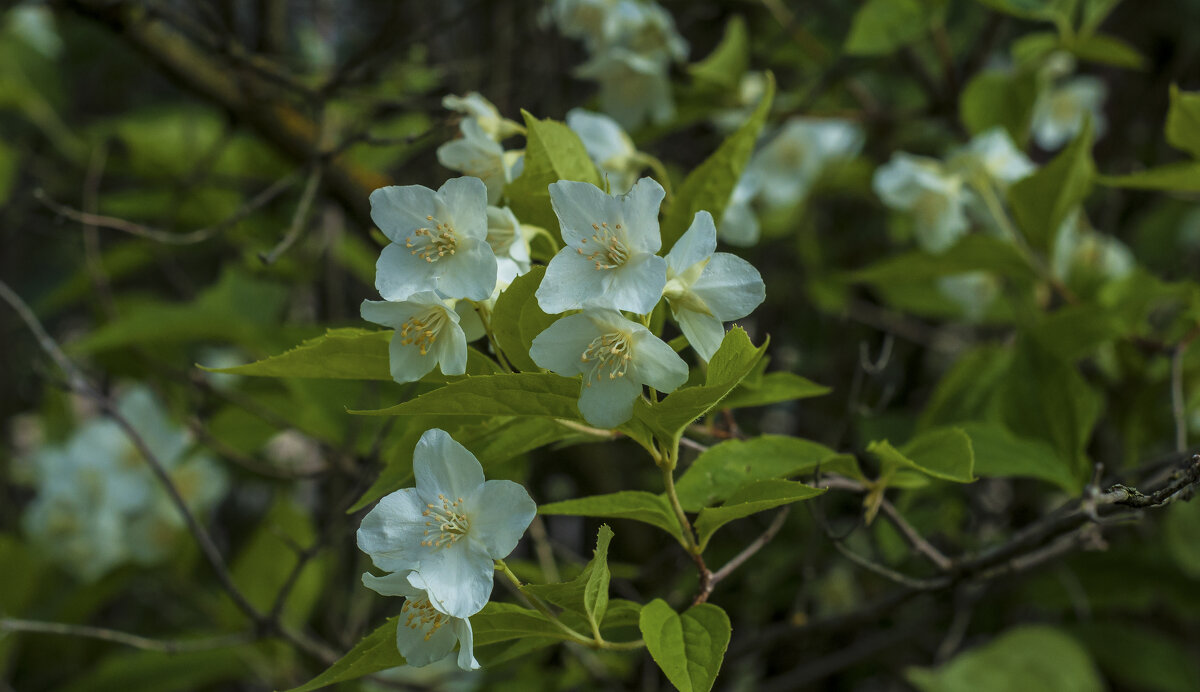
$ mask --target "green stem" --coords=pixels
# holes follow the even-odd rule
[[[505,371],[509,373],[514,372],[513,368],[505,356],[499,344],[491,327],[490,320],[490,311],[485,308],[481,303],[474,301],[469,301],[477,313],[484,327],[487,338],[496,356],[498,362]]]
[[[693,554],[698,554],[700,550],[692,527],[682,507],[677,495],[673,475],[677,453],[674,455],[664,454],[664,462],[661,466],[664,483],[667,495],[678,520],[684,540],[686,549]]]
[[[1078,300],[1071,290],[1054,276],[1050,269],[1027,242],[1024,236],[1012,221],[1000,200],[992,183],[985,179],[978,179],[972,185],[980,195],[989,211],[1003,233],[1009,237],[1028,264],[1069,303],[1074,303]]]
[[[495,569],[501,572],[517,589],[526,602],[549,619],[572,640],[582,644],[594,647],[601,642],[580,633],[560,621],[555,613],[539,598],[524,591],[524,585],[503,560],[495,560]]]

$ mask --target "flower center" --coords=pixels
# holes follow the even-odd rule
[[[427,597],[419,598],[406,598],[401,610],[402,614],[406,615],[405,624],[410,628],[416,630],[426,629],[424,638],[427,642],[439,628],[451,618],[436,610],[432,605]]]
[[[440,548],[453,544],[466,535],[469,529],[469,519],[463,508],[464,498],[458,498],[452,501],[443,494],[439,494],[438,499],[441,504],[433,503],[427,503],[427,508],[422,514],[430,520],[426,522],[425,538],[421,543],[422,546]]]
[[[625,376],[632,358],[631,338],[626,334],[621,332],[614,332],[595,337],[580,358],[583,363],[591,363],[591,367],[585,378],[585,384],[590,387],[593,378],[599,381],[606,375],[610,380]]]
[[[589,254],[585,253],[583,246],[576,249],[580,255],[585,255],[588,260],[594,263],[596,270],[608,270],[615,269],[621,266],[628,260],[631,253],[622,238],[622,225],[618,223],[611,229],[607,223],[593,224],[594,233],[591,238],[593,251]],[[589,240],[585,238],[581,242],[585,245]]]
[[[436,221],[433,229],[423,227],[417,229],[405,240],[405,246],[410,249],[410,254],[417,256],[431,263],[436,261],[448,254],[453,256],[457,250],[458,242],[455,230],[450,223],[437,221],[433,216],[426,216],[427,221]]]
[[[400,326],[401,345],[412,345],[418,348],[422,356],[426,355],[429,349],[435,342],[438,335],[448,319],[446,311],[440,308],[435,308],[414,316]]]

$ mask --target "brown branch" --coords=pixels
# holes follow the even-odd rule
[[[712,574],[709,586],[715,588],[716,584],[727,577],[771,541],[782,528],[790,511],[790,506],[784,506],[776,515],[772,522],[762,534],[727,563]]]

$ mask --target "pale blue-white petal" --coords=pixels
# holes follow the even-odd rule
[[[389,239],[402,245],[404,241],[414,230],[427,226],[426,217],[435,213],[435,191],[417,184],[408,186],[390,186],[377,189],[371,193],[370,198],[372,220]]]
[[[749,201],[740,202],[731,200],[724,212],[718,232],[721,241],[731,245],[742,247],[750,247],[757,243],[761,235],[761,230],[759,222]]]
[[[641,384],[634,381],[628,373],[627,376],[613,379],[601,378],[583,386],[578,404],[579,410],[588,423],[599,428],[614,428],[630,419],[632,415],[634,401],[641,392]]]
[[[915,232],[918,243],[927,251],[933,253],[940,253],[952,247],[969,228],[962,197],[941,195],[936,192],[928,191],[914,210],[916,222]]]
[[[407,664],[417,667],[425,666],[443,659],[451,654],[458,638],[453,619],[447,618],[435,631],[432,627],[432,623],[422,623],[415,617],[410,625],[406,614],[402,613],[397,623],[397,633],[396,642],[398,650],[405,658]]]
[[[402,239],[399,244],[393,243],[384,247],[376,264],[376,278],[375,285],[382,298],[391,301],[403,301],[420,292],[432,290],[436,287],[436,277],[442,267],[438,267],[438,263],[430,263],[413,254],[411,250],[405,247]]]
[[[422,514],[426,507],[415,489],[409,488],[394,492],[384,497],[363,519],[357,534],[358,547],[370,556],[374,564],[380,569],[392,572],[405,571],[415,568],[425,550],[420,544],[424,539],[426,518]]]
[[[566,316],[557,320],[533,339],[530,349],[530,357],[540,367],[568,377],[586,371],[586,365],[582,360],[582,356],[592,341],[601,333],[585,313]]]
[[[876,168],[873,180],[873,189],[885,205],[900,210],[906,210],[912,207],[921,192],[921,187],[914,183],[924,159],[898,151],[889,162]]]
[[[470,507],[471,536],[483,544],[492,559],[503,559],[511,553],[528,527],[537,511],[536,505],[525,488],[515,482],[504,480],[490,480],[481,485],[467,502]]]
[[[555,314],[582,307],[586,301],[600,296],[604,290],[602,284],[606,271],[596,269],[593,262],[577,252],[575,248],[568,246],[559,251],[548,264],[543,278],[535,294],[540,308],[548,314]]]
[[[458,299],[463,298],[478,301],[487,300],[491,295],[496,283],[497,269],[496,258],[490,246],[483,240],[470,240],[462,241],[455,255],[442,258],[433,263],[425,263],[437,268],[436,289],[446,297]]]
[[[637,181],[629,192],[619,198],[629,239],[633,250],[640,252],[656,253],[661,247],[661,235],[658,217],[661,204],[665,196],[665,190],[657,181],[648,177],[644,177]]]
[[[457,660],[458,666],[463,670],[478,670],[480,665],[473,656],[473,630],[469,619],[463,618],[456,618],[451,622],[460,647]]]
[[[765,285],[758,270],[746,260],[728,253],[715,253],[690,290],[700,298],[719,321],[728,321],[741,318],[751,313],[765,298]]]
[[[494,562],[487,554],[482,545],[468,537],[445,547],[433,550],[422,558],[420,568],[410,575],[410,583],[414,583],[414,576],[419,576],[427,588],[430,600],[438,610],[456,617],[466,618],[477,613],[488,601],[493,586]]]
[[[565,121],[568,127],[578,134],[591,159],[599,164],[614,158],[631,156],[636,152],[633,143],[617,122],[608,116],[579,108],[575,108],[567,112]]]
[[[643,328],[635,333],[632,348],[633,357],[627,377],[648,385],[661,392],[672,392],[687,381],[689,369],[686,363],[668,344]]]
[[[619,210],[614,199],[592,184],[584,182],[560,180],[548,186],[552,206],[559,221],[564,241],[569,245],[579,245],[594,234],[593,224],[598,225],[605,222],[615,225],[619,218]]]
[[[413,344],[404,344],[402,336],[398,328],[389,343],[389,368],[394,381],[398,383],[414,382],[420,379],[433,370],[438,361],[437,351],[428,350],[423,355],[419,347]]]
[[[413,455],[413,468],[417,489],[426,502],[433,502],[440,494],[444,494],[452,501],[458,498],[468,498],[484,481],[484,474],[481,465],[473,454],[450,436],[446,431],[433,427],[423,434],[416,445]]]
[[[623,265],[617,269],[594,272],[602,274],[601,284],[602,292],[585,300],[584,305],[588,307],[601,307],[629,311],[640,314],[649,314],[654,308],[661,296],[666,283],[666,261],[661,257],[650,254],[640,254],[632,257]]]
[[[695,352],[701,356],[705,361],[709,361],[719,348],[725,334],[723,322],[711,314],[705,314],[691,310],[684,309],[673,312],[673,316]]]
[[[485,240],[487,231],[487,209],[488,193],[483,181],[475,177],[460,177],[447,180],[438,191],[450,213],[453,227],[459,236],[476,240]]]
[[[408,580],[408,571],[390,573],[381,577],[373,575],[368,572],[364,572],[361,577],[363,585],[383,596],[409,597],[413,598],[425,596],[422,591],[413,587]]]
[[[466,372],[467,352],[467,342],[462,328],[458,324],[452,323],[444,326],[438,336],[434,347],[437,351],[437,358],[441,372],[446,375],[462,375]]]
[[[666,257],[669,274],[678,275],[690,267],[711,257],[716,249],[717,232],[714,222],[710,213],[702,210],[696,213],[690,227],[676,242]]]
[[[360,307],[360,314],[363,319],[380,325],[390,327],[394,329],[398,328],[413,316],[421,308],[414,302],[401,302],[364,300]]]

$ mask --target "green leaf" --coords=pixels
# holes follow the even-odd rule
[[[82,670],[70,683],[54,685],[55,692],[126,692],[131,689],[140,692],[181,692],[186,690],[230,688],[237,685],[234,681],[243,680],[252,675],[250,668],[252,664],[239,656],[231,655],[229,648],[216,650],[167,653],[147,651],[120,651],[105,657],[96,666]],[[52,651],[58,650],[54,644],[48,644]]]
[[[206,371],[248,376],[326,378],[391,381],[388,350],[393,330],[378,331],[354,328],[328,329],[325,335],[306,341],[284,353],[255,362],[228,368],[200,368]]]
[[[1011,368],[1002,383],[999,395],[1003,421],[1014,434],[1044,441],[1050,444],[1061,457],[1069,463],[1072,474],[1079,479],[1087,478],[1090,471],[1084,451],[1103,404],[1103,397],[1088,384],[1072,365],[1054,356],[1032,340],[1027,339],[1019,343]]]
[[[1174,83],[1170,89],[1170,104],[1165,129],[1166,140],[1174,147],[1187,152],[1196,158],[1200,158],[1200,92],[1191,92],[1181,91]]]
[[[942,377],[921,414],[918,424],[919,431],[935,426],[987,418],[999,418],[997,392],[1008,372],[1012,359],[1011,349],[996,345],[984,344],[962,353],[948,372]]]
[[[726,333],[721,345],[710,361],[705,384],[681,388],[653,406],[640,399],[635,402],[634,420],[619,428],[632,436],[644,436],[644,431],[649,431],[663,443],[675,447],[686,426],[716,407],[753,369],[763,355],[767,346],[765,341],[762,347],[755,348],[743,328],[735,326]]]
[[[829,387],[815,383],[801,376],[787,372],[775,372],[764,375],[759,383],[751,386],[745,381],[722,401],[722,407],[733,409],[760,406],[826,395],[833,390]]]
[[[1063,221],[1087,196],[1091,189],[1095,171],[1091,155],[1093,130],[1090,118],[1080,133],[1070,145],[1045,166],[1030,176],[1016,182],[1010,188],[1008,197],[1014,217],[1032,247],[1043,252],[1048,252]]]
[[[1070,52],[1080,59],[1129,69],[1140,70],[1144,69],[1147,61],[1138,51],[1125,41],[1116,37],[1102,34],[1093,34],[1078,37],[1067,44]]]
[[[579,575],[570,582],[540,585],[527,585],[524,590],[562,608],[579,614],[587,619],[587,623],[595,633],[599,633],[601,624],[605,621],[609,600],[608,589],[611,576],[607,562],[608,548],[614,533],[607,525],[601,525],[597,538],[597,544],[592,558]]]
[[[976,135],[996,127],[1003,127],[1018,145],[1024,143],[1028,137],[1033,108],[1038,94],[1037,75],[1032,69],[1013,72],[1002,70],[986,70],[980,72],[968,82],[961,94],[959,112],[963,125],[971,135]]]
[[[307,692],[325,687],[339,682],[356,679],[382,670],[407,664],[404,658],[398,651],[396,641],[397,628],[399,616],[388,619],[384,624],[365,637],[346,654],[322,673],[304,685],[294,688],[287,692]]]
[[[709,507],[701,509],[695,524],[695,528],[701,551],[705,548],[710,538],[719,528],[732,521],[780,506],[816,497],[827,490],[792,481],[774,479],[758,481],[745,485],[731,495],[727,501],[719,507]]]
[[[984,422],[962,423],[960,428],[970,437],[974,454],[974,473],[979,476],[996,478],[1017,477],[1033,478],[1055,484],[1071,495],[1077,494],[1082,489],[1082,482],[1074,475],[1068,459],[1057,454],[1052,446],[1041,440],[1017,437],[999,423]]]
[[[855,13],[844,47],[846,53],[850,55],[886,55],[925,36],[930,26],[934,12],[944,4],[927,0],[867,0]]]
[[[1066,21],[1070,19],[1060,0],[977,0],[982,4],[1000,12],[1024,19],[1053,21],[1057,18]]]
[[[722,609],[710,603],[695,605],[679,616],[663,599],[655,599],[643,607],[639,621],[639,626],[648,650],[667,678],[681,692],[708,692],[712,687],[719,671],[731,636],[731,625],[728,617]]]
[[[551,231],[561,240],[558,220],[551,207],[548,186],[560,180],[581,181],[602,187],[602,180],[579,137],[563,123],[549,119],[540,120],[522,109],[526,130],[526,146],[522,174],[505,188],[505,192],[509,199],[509,206],[523,223],[537,225]]]
[[[744,486],[758,481],[796,476],[813,472],[819,468],[823,472],[834,472],[856,477],[860,475],[851,456],[841,455],[825,446],[800,438],[776,435],[764,435],[744,441],[730,440],[716,445],[699,455],[692,464],[676,481],[676,494],[685,511],[694,512],[727,500],[734,493]]]
[[[6,204],[10,196],[15,179],[19,162],[19,155],[7,144],[0,141],[0,205]]]
[[[1194,498],[1186,502],[1176,502],[1166,509],[1163,525],[1163,534],[1168,552],[1182,571],[1194,579],[1200,579],[1200,501]]]
[[[868,446],[867,451],[879,457],[883,468],[882,477],[889,477],[898,470],[911,469],[931,477],[958,483],[968,483],[976,480],[973,473],[974,457],[970,438],[959,428],[941,428],[922,433],[898,450],[885,440],[872,442]]]
[[[495,336],[502,351],[512,365],[522,371],[539,373],[540,369],[528,354],[533,339],[556,320],[557,316],[548,315],[540,309],[535,294],[545,272],[545,266],[538,265],[531,268],[529,272],[517,277],[497,298],[491,320]]]
[[[1109,309],[1093,303],[1081,303],[1065,306],[1041,319],[1038,323],[1029,329],[1029,335],[1036,340],[1049,352],[1065,361],[1073,361],[1093,353],[1103,344],[1126,334],[1128,330],[1122,320]]]
[[[921,251],[908,252],[886,258],[863,269],[857,270],[848,275],[851,281],[866,283],[880,286],[929,280],[974,271],[989,271],[1003,277],[1025,282],[1032,281],[1037,275],[1011,243],[986,234],[971,234],[965,236],[944,253],[935,255]]]
[[[705,84],[730,89],[736,89],[744,73],[749,69],[750,57],[749,35],[744,19],[736,14],[726,24],[721,41],[706,58],[688,67],[688,71],[696,80]]]
[[[670,205],[666,210],[661,229],[663,250],[671,248],[692,223],[695,213],[701,210],[708,210],[716,220],[721,218],[735,186],[747,164],[770,110],[775,92],[775,82],[772,73],[766,72],[767,83],[764,94],[756,109],[743,125],[720,145],[712,155],[692,171],[677,190]]]
[[[629,519],[650,524],[662,529],[683,543],[678,521],[665,498],[650,492],[627,490],[614,493],[593,496],[540,505],[537,512],[546,515],[587,516],[596,517]]]
[[[510,640],[531,637],[543,637],[564,640],[570,640],[570,636],[547,617],[539,612],[513,604],[491,601],[478,613],[470,617],[474,638],[474,646],[484,646]]]
[[[938,668],[911,668],[906,671],[908,681],[923,692],[956,692],[962,690],[977,692],[1009,692],[1016,689],[1025,692],[1101,692],[1105,687],[1086,651],[1076,640],[1052,627],[1034,625],[1012,628],[987,644],[962,653]]]
[[[1093,619],[1085,624],[1072,627],[1068,630],[1089,649],[1095,662],[1112,682],[1124,689],[1160,692],[1194,692],[1200,688],[1200,663],[1189,649],[1186,640],[1134,622],[1099,622]]]
[[[568,379],[553,373],[509,373],[465,378],[403,403],[379,410],[348,411],[353,414],[410,416],[423,415],[454,416],[536,416],[580,420],[577,404],[580,384],[578,379]]]
[[[1097,181],[1105,186],[1183,192],[1200,192],[1200,161],[1187,161],[1172,163],[1124,175],[1114,176],[1098,176]]]

